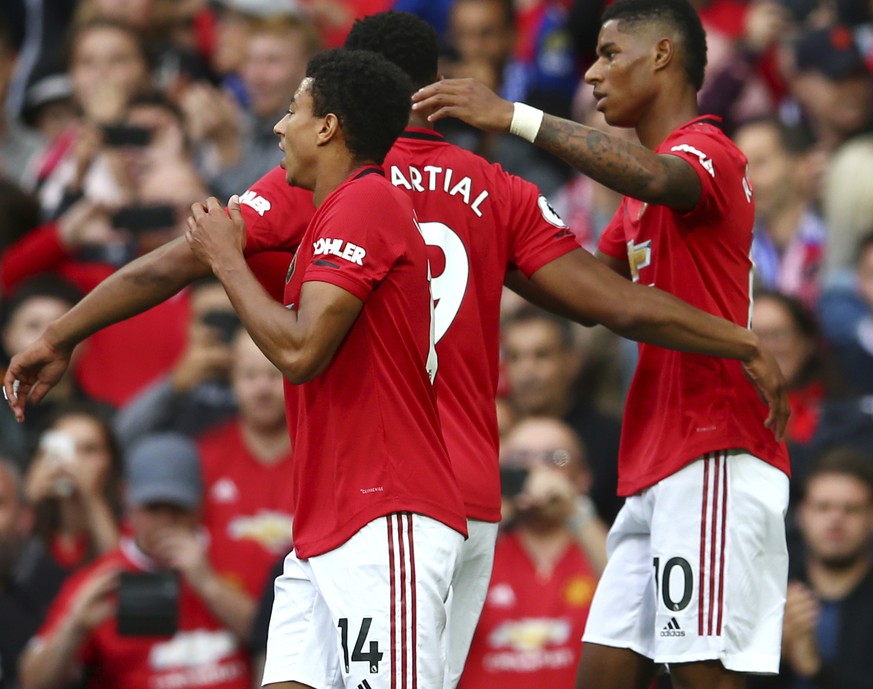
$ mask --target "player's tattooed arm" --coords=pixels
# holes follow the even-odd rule
[[[643,146],[577,123],[546,114],[535,141],[537,146],[557,156],[596,181],[622,194],[648,203],[664,205],[680,210],[692,210],[701,196],[700,181],[690,164],[676,156],[656,154]]]
[[[533,143],[561,158],[580,171],[613,190],[648,203],[659,204],[686,211],[693,209],[701,195],[700,181],[690,164],[676,156],[657,154],[645,147],[605,133],[600,130],[545,114]],[[485,131],[510,132],[514,116],[514,105],[498,96],[482,83],[472,79],[446,79],[422,88],[413,95],[413,109],[427,115],[431,122],[448,117],[457,118]]]

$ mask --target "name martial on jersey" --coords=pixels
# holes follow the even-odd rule
[[[427,165],[420,168],[410,165],[406,166],[402,169],[396,165],[390,165],[390,181],[396,187],[402,187],[408,190],[420,192],[431,191],[442,191],[451,196],[458,196],[478,217],[482,217],[481,205],[489,196],[489,192],[483,189],[474,196],[473,182],[469,176],[464,176],[456,179],[455,172],[452,168]]]

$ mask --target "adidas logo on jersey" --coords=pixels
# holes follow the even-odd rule
[[[368,681],[366,679],[364,680],[358,686],[357,684],[357,689],[372,689],[372,688]]]
[[[674,616],[667,625],[661,630],[660,635],[662,637],[685,637],[685,632],[680,627],[678,622]]]

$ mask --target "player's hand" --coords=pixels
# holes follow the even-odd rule
[[[245,224],[240,210],[239,197],[235,195],[229,200],[226,212],[216,198],[210,196],[205,205],[197,202],[191,206],[191,214],[187,220],[188,228],[186,236],[189,246],[197,258],[212,267],[214,272],[217,265],[230,258],[242,256],[245,245]]]
[[[743,363],[743,370],[746,377],[754,386],[759,397],[769,407],[769,413],[764,425],[771,430],[779,443],[783,440],[790,413],[785,379],[774,357],[763,345],[759,343],[758,352],[753,358]]]
[[[432,122],[448,117],[454,117],[485,131],[508,132],[512,121],[514,109],[513,104],[501,98],[481,83],[473,79],[445,79],[425,87],[413,94],[413,109],[422,113],[428,113],[427,119]]]
[[[18,422],[23,422],[25,418],[25,407],[28,397],[33,404],[38,403],[61,378],[69,365],[71,353],[51,345],[45,334],[14,357],[5,373],[3,393]]]

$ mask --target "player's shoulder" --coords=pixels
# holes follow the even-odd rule
[[[701,116],[675,129],[660,146],[658,152],[663,153],[683,154],[696,158],[712,177],[716,177],[716,167],[722,173],[730,171],[743,175],[747,161],[744,154],[722,130],[720,118],[712,116]]]

